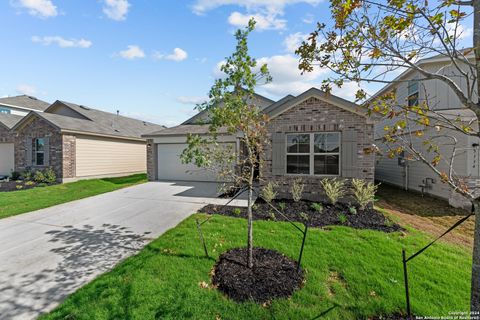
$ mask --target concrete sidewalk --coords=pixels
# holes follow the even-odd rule
[[[37,211],[0,220],[0,319],[32,319],[52,309],[73,292],[100,274],[110,269],[123,259],[138,252],[143,246],[207,204],[212,203],[222,204],[229,200],[218,198],[217,184],[200,182],[151,182],[140,185],[89,198],[68,203]]]

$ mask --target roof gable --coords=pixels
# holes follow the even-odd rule
[[[6,128],[9,129],[13,128],[23,117],[24,116],[19,116],[17,115],[0,113],[0,125],[1,125]]]

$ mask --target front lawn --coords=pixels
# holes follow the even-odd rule
[[[75,182],[43,187],[39,187],[34,189],[0,193],[0,218],[3,218],[48,207],[59,204],[92,196],[145,182],[147,181],[145,174],[138,174],[124,177],[99,179],[84,180]]]
[[[364,319],[373,315],[394,313],[405,309],[401,252],[403,246],[411,254],[429,241],[429,236],[412,229],[402,232],[389,233],[338,226],[323,229],[310,228],[305,249],[303,265],[306,269],[306,281],[303,288],[288,299],[276,300],[264,306],[251,303],[240,304],[233,302],[211,287],[210,272],[219,254],[233,247],[246,246],[246,223],[244,219],[216,215],[203,226],[208,246],[214,259],[208,259],[202,256],[202,250],[195,225],[195,218],[204,215],[194,215],[153,242],[137,255],[126,260],[109,273],[104,274],[69,297],[62,305],[41,319],[260,319]],[[438,243],[410,263],[411,299],[415,315],[447,315],[449,311],[467,311],[469,307],[469,294],[471,262],[470,253],[466,249],[446,243]],[[278,250],[296,260],[301,241],[300,235],[286,222],[254,221],[255,245]]]

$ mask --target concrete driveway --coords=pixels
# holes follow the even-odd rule
[[[217,184],[200,182],[151,182],[121,190],[21,215],[0,220],[0,319],[31,319],[54,308],[68,295],[100,274],[109,270],[123,259],[138,252],[143,246],[177,224],[208,203],[224,204],[227,200],[217,198]]]

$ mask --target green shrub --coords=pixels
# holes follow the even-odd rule
[[[32,180],[32,176],[33,176],[32,172],[33,171],[27,170],[23,172],[23,176],[24,180],[28,181]]]
[[[238,216],[241,215],[241,209],[239,208],[234,208],[232,212],[236,215]]]
[[[309,219],[308,215],[304,212],[302,212],[298,215],[305,221],[308,221]]]
[[[323,179],[321,182],[323,188],[325,192],[327,197],[334,206],[338,201],[340,199],[345,195],[345,191],[344,186],[345,185],[344,181],[335,179]]]
[[[345,224],[347,221],[347,216],[345,214],[341,213],[340,215],[339,213],[338,219],[341,224]]]
[[[278,207],[279,207],[281,211],[285,211],[286,206],[285,202],[280,202],[279,204],[278,202]]]
[[[16,189],[19,190],[23,189],[23,186],[21,185],[16,185]]]
[[[276,221],[276,216],[274,212],[273,211],[269,211],[269,215],[271,220],[274,221]]]
[[[51,168],[47,168],[43,173],[45,178],[44,182],[51,184],[56,182],[57,181],[57,177],[53,169]]]
[[[33,180],[38,183],[43,183],[45,180],[45,176],[41,170],[37,170],[37,172],[36,170],[33,176]]]
[[[318,213],[321,213],[323,210],[323,205],[320,203],[312,203],[311,206],[312,209]]]
[[[17,171],[12,171],[11,175],[11,179],[14,180],[19,180],[20,176],[21,176],[19,172]]]
[[[298,202],[303,199],[302,198],[305,185],[304,184],[302,179],[300,177],[299,179],[295,179],[290,189],[292,197],[295,202]]]
[[[34,185],[34,182],[32,181],[26,181],[25,184],[26,186],[30,186]]]
[[[371,182],[367,183],[363,180],[359,179],[352,179],[352,185],[354,189],[354,195],[361,209],[364,210],[369,204],[374,202],[375,198],[375,194],[379,186]]]
[[[356,215],[357,213],[357,209],[353,206],[349,206],[349,213],[353,215]]]
[[[278,192],[274,189],[278,186],[276,183],[272,182],[268,182],[268,184],[261,190],[260,195],[267,203],[271,203],[277,196]]]

